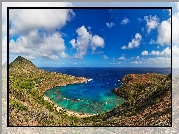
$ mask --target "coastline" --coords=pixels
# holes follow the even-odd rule
[[[43,95],[44,100],[48,101],[51,105],[52,103],[54,107],[58,112],[62,111],[67,112],[65,113],[69,116],[75,116],[79,118],[83,118],[98,115],[96,114],[92,114],[80,113],[71,111],[63,108],[56,104],[51,100],[49,99],[51,98],[46,97],[48,96]]]

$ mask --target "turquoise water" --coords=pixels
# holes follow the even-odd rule
[[[110,92],[106,93],[107,94],[102,93],[100,94],[96,94],[95,97],[93,96],[92,95],[90,92],[88,93],[85,90],[77,91],[80,90],[80,88],[84,87],[86,83],[84,84],[76,84],[59,87],[47,90],[44,95],[48,97],[59,106],[71,111],[82,113],[95,114],[103,113],[111,110],[119,105],[120,105],[125,101],[123,98],[119,97],[114,94]],[[70,96],[66,95],[70,92],[74,93],[74,95],[73,97],[69,95]],[[86,92],[85,94],[82,93]],[[90,97],[90,93],[91,95]]]
[[[135,74],[151,73],[168,74],[171,72],[171,68],[133,68],[135,67],[131,68],[130,67],[126,68],[117,68],[99,67],[95,68],[85,67],[72,68],[74,67],[58,68],[41,68],[48,71],[57,72],[77,76],[82,76],[86,78],[91,80],[86,83],[78,84],[74,84],[61,87],[57,87],[46,91],[44,95],[50,98],[50,99],[58,105],[68,110],[74,111],[77,112],[81,112],[90,114],[94,114],[103,113],[109,111],[125,102],[125,100],[124,99],[117,96],[111,92],[109,91],[115,88],[120,87],[121,85],[120,79],[126,75],[126,74],[137,73]]]

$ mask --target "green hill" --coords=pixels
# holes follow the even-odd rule
[[[80,83],[87,81],[84,77],[76,77],[69,75],[54,72],[50,72],[43,70],[39,69],[31,62],[22,57],[18,56],[10,65],[9,72],[9,115],[10,115],[9,119],[10,125],[15,126],[171,126],[171,74],[165,75],[146,73],[148,74],[129,74],[123,77],[120,81],[124,84],[120,87],[112,90],[113,93],[126,99],[126,102],[111,111],[106,113],[84,118],[79,118],[75,116],[70,116],[64,111],[57,111],[52,104],[45,100],[44,99],[44,92],[49,89],[56,86],[62,86],[67,84]]]
[[[9,112],[10,116],[9,120],[11,125],[20,126],[35,125],[40,125],[47,126],[51,124],[60,126],[63,125],[72,125],[76,117],[73,121],[69,119],[74,117],[67,116],[64,112],[60,113],[56,111],[50,103],[43,98],[44,94],[45,91],[52,88],[56,86],[61,86],[69,84],[86,82],[88,80],[83,77],[75,77],[70,75],[53,72],[51,72],[39,69],[30,61],[20,56],[18,56],[11,64],[10,62],[9,73]],[[48,114],[45,113],[47,112]],[[35,120],[34,118],[35,115]]]

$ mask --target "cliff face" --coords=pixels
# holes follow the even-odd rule
[[[131,104],[135,104],[140,103],[144,105],[146,105],[145,103],[150,101],[150,103],[157,101],[157,99],[160,99],[162,95],[171,90],[171,74],[165,76],[158,74],[144,74],[140,75],[134,74],[129,74],[122,78],[122,80],[121,80],[123,84],[121,87],[117,88],[112,91],[113,92],[119,96],[123,97],[124,98],[130,102]]]
[[[166,76],[158,74],[150,73],[152,74],[131,74],[124,76],[121,80],[123,84],[122,86],[111,91],[113,92],[119,96],[125,98],[126,102],[119,107],[106,114],[107,119],[104,116],[104,120],[108,120],[109,118],[113,118],[117,116],[121,116],[123,119],[119,120],[122,125],[126,125],[135,126],[136,124],[140,126],[171,126],[171,74],[170,74]]]

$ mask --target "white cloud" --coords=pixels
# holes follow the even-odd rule
[[[74,15],[74,13],[72,10],[68,9],[10,9],[9,12],[9,21],[13,22],[12,23],[12,27],[9,30],[10,36],[13,35],[26,35],[33,29],[43,29],[47,31],[49,32],[47,33],[54,33],[58,27],[58,29],[61,29],[67,22],[68,20],[69,22]]]
[[[112,28],[114,25],[114,23],[110,22],[112,23],[106,23],[106,24],[108,28]]]
[[[165,56],[171,56],[171,49],[169,47],[165,48],[162,52],[163,52]]]
[[[104,39],[98,36],[99,35],[95,35],[93,36],[92,37],[92,42],[91,46],[93,50],[96,50],[97,47],[99,47],[103,48],[104,46]]]
[[[150,40],[149,44],[156,44],[156,43],[152,38],[151,41]]]
[[[129,19],[125,17],[121,22],[121,24],[125,25],[125,24],[129,23]]]
[[[159,48],[159,46],[156,47]]]
[[[6,35],[7,33],[7,7],[58,7],[56,6],[60,7],[64,7],[68,6],[68,7],[70,6],[71,8],[72,4],[68,2],[34,2],[36,3],[32,2],[2,2],[2,31],[3,35]],[[25,19],[29,16],[27,15],[23,17],[25,18],[23,19]],[[20,21],[19,23],[21,23]]]
[[[61,37],[61,35],[57,32],[51,35],[46,36],[48,35],[42,33],[38,33],[38,31],[36,30],[34,30],[29,33],[29,34],[25,36],[21,36],[14,41],[13,39],[10,40],[9,45],[9,52],[12,54],[22,54],[27,57],[33,57],[33,59],[39,57],[44,59],[48,59],[57,60],[59,59],[57,55],[65,51],[65,48],[64,41]]]
[[[123,60],[127,59],[123,56],[122,56],[117,59]]]
[[[105,59],[109,59],[110,58],[105,55],[103,55],[104,60]]]
[[[125,49],[124,50],[128,48],[126,46],[122,46],[121,49]]]
[[[136,64],[142,64],[142,62],[140,61],[134,61],[136,62],[131,62],[129,63]]]
[[[14,10],[10,9],[10,21],[12,22],[13,26],[10,30],[10,34],[16,34],[25,36],[26,35],[24,34],[29,35],[30,32],[38,28],[42,28],[41,25],[42,23],[44,27],[44,30],[50,30],[54,29],[53,27],[63,26],[64,22],[70,20],[71,16],[74,16],[74,12],[73,14],[72,10],[65,10],[67,11],[57,10],[62,12],[58,12],[58,16],[53,14],[54,13],[51,9],[51,12],[50,10],[46,12],[48,14],[45,14],[44,10],[39,12],[35,12],[34,14],[35,9],[30,10],[26,9],[25,8],[26,12],[24,12],[24,9],[18,9]],[[3,38],[6,36],[7,32],[7,7],[71,7],[72,5],[71,3],[67,2],[34,2],[2,2],[2,32]],[[4,48],[3,46],[3,61],[6,61],[7,59],[7,49],[7,44]],[[34,58],[34,56],[30,56],[24,55],[24,57]],[[37,13],[39,18],[36,17],[36,15]],[[51,32],[51,34],[54,34],[52,31]],[[53,19],[51,19],[47,18],[49,17]],[[43,12],[41,15],[40,12],[42,12]],[[15,42],[17,46],[17,44],[15,41],[14,44]],[[33,11],[33,12],[30,11],[34,10]],[[24,50],[26,49],[25,47]]]
[[[74,49],[75,49],[76,45],[75,43],[76,41],[77,40],[73,39],[69,42],[71,44]]]
[[[94,51],[95,51],[97,47],[101,47],[102,49],[104,46],[104,39],[101,37],[97,35],[94,35],[94,36],[89,32],[87,30],[85,27],[86,26],[82,26],[76,30],[77,36],[78,34],[77,40],[73,39],[70,42],[72,45],[75,50],[76,48],[76,53],[74,54],[74,58],[82,59],[83,57],[87,52],[87,50],[91,48],[93,52]]]
[[[141,54],[142,55],[148,55],[149,54],[148,51],[144,50]]]
[[[157,55],[158,56],[163,55],[163,53],[159,51],[152,50],[150,54],[153,55]]]
[[[140,59],[140,57],[138,56],[136,56],[136,59]]]
[[[171,49],[168,47],[166,48],[162,51],[161,52],[159,51],[152,50],[150,54],[152,55],[161,56],[171,56]]]
[[[61,52],[60,54],[61,58],[69,58],[69,55],[64,52]]]
[[[149,16],[144,16],[144,20],[148,23],[146,25],[148,33],[150,33],[152,29],[156,29],[158,27],[159,23],[159,18],[157,18],[156,14],[155,16],[151,16],[151,14],[149,18]]]
[[[157,43],[163,46],[164,44],[171,45],[171,24],[170,19],[166,21],[162,21],[162,22],[158,28],[158,30]]]
[[[159,65],[161,66],[161,64],[170,65],[171,65],[171,58],[165,57],[157,57],[155,58],[148,58],[147,61],[149,63]]]
[[[134,37],[131,42],[129,42],[127,47],[125,46],[121,47],[121,49],[128,49],[126,48],[131,49],[137,47],[140,45],[140,41],[142,40],[142,37],[140,33],[136,33],[135,35],[135,39]]]

